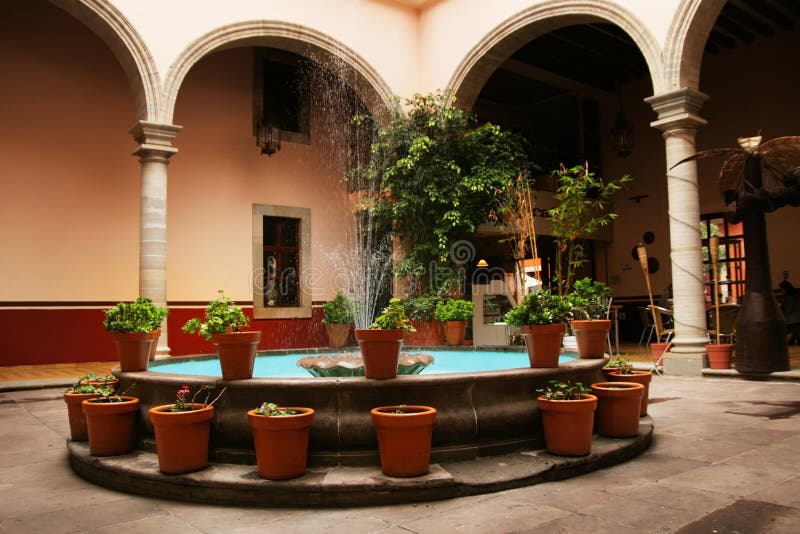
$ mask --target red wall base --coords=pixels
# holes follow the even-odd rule
[[[90,362],[95,361],[117,361],[116,348],[111,338],[102,325],[104,314],[102,309],[60,308],[56,309],[0,309],[0,366]],[[251,318],[250,330],[260,330],[263,335],[258,350],[319,347],[328,345],[324,327],[321,323],[323,313],[321,308],[313,308],[311,319],[252,320],[252,309],[244,309]],[[194,317],[203,317],[204,308],[171,308],[168,320],[168,340],[172,355],[207,354],[216,352],[214,345],[200,336],[183,333],[180,329],[187,320]]]

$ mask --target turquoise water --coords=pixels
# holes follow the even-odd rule
[[[433,355],[435,362],[420,373],[429,374],[488,371],[530,367],[527,352],[435,350],[412,350],[411,352],[421,352]],[[317,356],[321,354],[305,354],[277,355],[263,355],[256,358],[253,377],[294,377],[313,378],[307,371],[296,364],[297,360],[306,356]],[[191,360],[151,365],[148,370],[156,372],[212,376],[221,376],[221,369],[217,357],[206,360]],[[559,362],[563,363],[573,360],[574,357],[561,355]]]

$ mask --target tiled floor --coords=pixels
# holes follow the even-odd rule
[[[76,378],[90,372],[95,372],[99,374],[108,374],[113,366],[117,365],[116,361],[102,362],[67,363],[42,365],[0,366],[0,382],[10,382],[62,378],[67,379]],[[650,362],[651,358],[648,346],[640,346],[635,343],[625,343],[620,345],[620,354],[634,361],[641,362]],[[800,369],[800,345],[789,345],[791,369]]]

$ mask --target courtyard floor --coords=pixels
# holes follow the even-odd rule
[[[60,388],[0,392],[0,533],[148,533],[158,531],[179,531],[183,533],[240,532],[416,533],[473,532],[574,532],[795,533],[800,522],[800,475],[795,458],[800,447],[800,383],[655,376],[652,385],[650,414],[656,424],[652,447],[633,461],[567,480],[489,494],[426,503],[328,509],[222,507],[132,496],[98,487],[76,476],[68,466],[65,441],[69,429]]]

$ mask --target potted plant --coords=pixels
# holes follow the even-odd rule
[[[114,385],[119,382],[112,374],[105,377],[100,377],[95,373],[92,372],[77,379],[64,393],[64,400],[67,405],[71,441],[87,441],[88,437],[86,419],[83,412],[82,401],[99,396],[98,389],[105,387],[113,390]]]
[[[610,375],[612,372],[616,372],[623,368],[632,368],[632,366],[629,359],[624,357],[618,356],[614,356],[605,364],[601,370],[603,374],[607,381],[610,381]]]
[[[355,337],[359,344],[361,355],[364,361],[365,377],[373,379],[387,379],[396,377],[400,350],[403,343],[403,331],[413,331],[413,327],[405,312],[400,299],[392,298],[382,312],[371,325],[369,329],[355,329]]]
[[[443,335],[441,323],[435,319],[434,315],[441,298],[435,294],[428,293],[410,298],[403,301],[403,305],[407,315],[411,321],[415,330],[406,332],[404,344],[412,346],[435,346],[442,345],[442,337]]]
[[[448,299],[437,304],[435,311],[435,318],[444,323],[444,328],[446,340],[448,345],[453,346],[463,345],[468,321],[472,319],[474,311],[474,306],[473,302],[459,299]]]
[[[252,430],[259,475],[270,480],[284,480],[302,476],[306,471],[309,435],[315,413],[313,409],[304,407],[280,407],[273,403],[264,402],[260,407],[247,412],[249,426]]]
[[[329,346],[334,347],[342,347],[346,346],[353,321],[353,312],[355,307],[355,303],[339,291],[334,299],[323,304],[323,308],[324,316],[322,322],[325,326],[329,341]]]
[[[430,459],[433,427],[435,423],[437,410],[431,407],[416,405],[379,406],[371,410],[372,421],[376,430],[382,471],[388,476],[399,477],[413,477],[427,474]]]
[[[643,416],[647,415],[647,410],[649,399],[649,386],[652,379],[652,372],[646,371],[635,370],[631,364],[608,370],[606,375],[609,381],[616,382],[633,382],[638,383],[644,386],[644,390],[641,401],[639,415]]]
[[[176,392],[176,401],[172,404],[156,406],[149,410],[149,415],[154,431],[160,472],[167,474],[176,474],[192,472],[204,468],[208,462],[208,450],[211,419],[214,414],[214,403],[226,392],[224,387],[212,400],[211,396],[216,388],[213,384],[201,386],[192,396],[189,386],[184,385]]]
[[[151,348],[149,356],[149,361],[154,361],[156,358],[158,346],[158,342],[161,334],[161,325],[164,320],[169,314],[169,310],[164,307],[156,307],[152,317],[152,330],[150,334],[153,341],[151,345]]]
[[[562,338],[566,330],[566,322],[571,315],[571,305],[567,300],[547,290],[543,289],[526,295],[518,306],[506,313],[505,318],[507,324],[520,328],[524,336],[531,367],[537,368],[548,367],[558,367]]]
[[[143,371],[147,369],[147,364],[149,360],[152,346],[155,342],[153,332],[161,323],[168,313],[168,309],[155,306],[151,299],[144,297],[139,297],[133,303],[120,302],[115,307],[105,311],[104,325],[107,332],[111,332],[117,347],[121,371]]]
[[[542,417],[546,449],[549,453],[565,456],[581,456],[589,454],[591,450],[594,416],[598,401],[595,395],[590,394],[590,390],[581,383],[563,382],[552,380],[544,387],[538,390],[537,400]]]
[[[572,320],[572,329],[576,337],[579,356],[583,358],[603,358],[611,322],[607,317],[611,293],[611,288],[600,282],[587,277],[575,282],[572,292],[567,297],[573,308],[573,315],[580,317]]]
[[[591,385],[592,393],[598,398],[597,417],[598,434],[609,437],[631,437],[639,434],[639,421],[642,397],[644,393],[644,386],[638,383],[630,382],[602,382]]]
[[[82,406],[86,419],[90,454],[94,456],[111,456],[125,454],[131,451],[136,419],[140,403],[138,398],[126,395],[133,385],[119,395],[109,388],[100,388],[96,390],[99,395],[82,401]]]
[[[257,347],[261,337],[261,331],[242,331],[243,328],[249,325],[250,319],[230,297],[225,296],[223,290],[219,290],[220,297],[211,301],[205,310],[205,322],[196,317],[188,321],[182,327],[183,332],[196,333],[213,342],[218,351],[223,379],[227,380],[248,379],[252,377]]]

